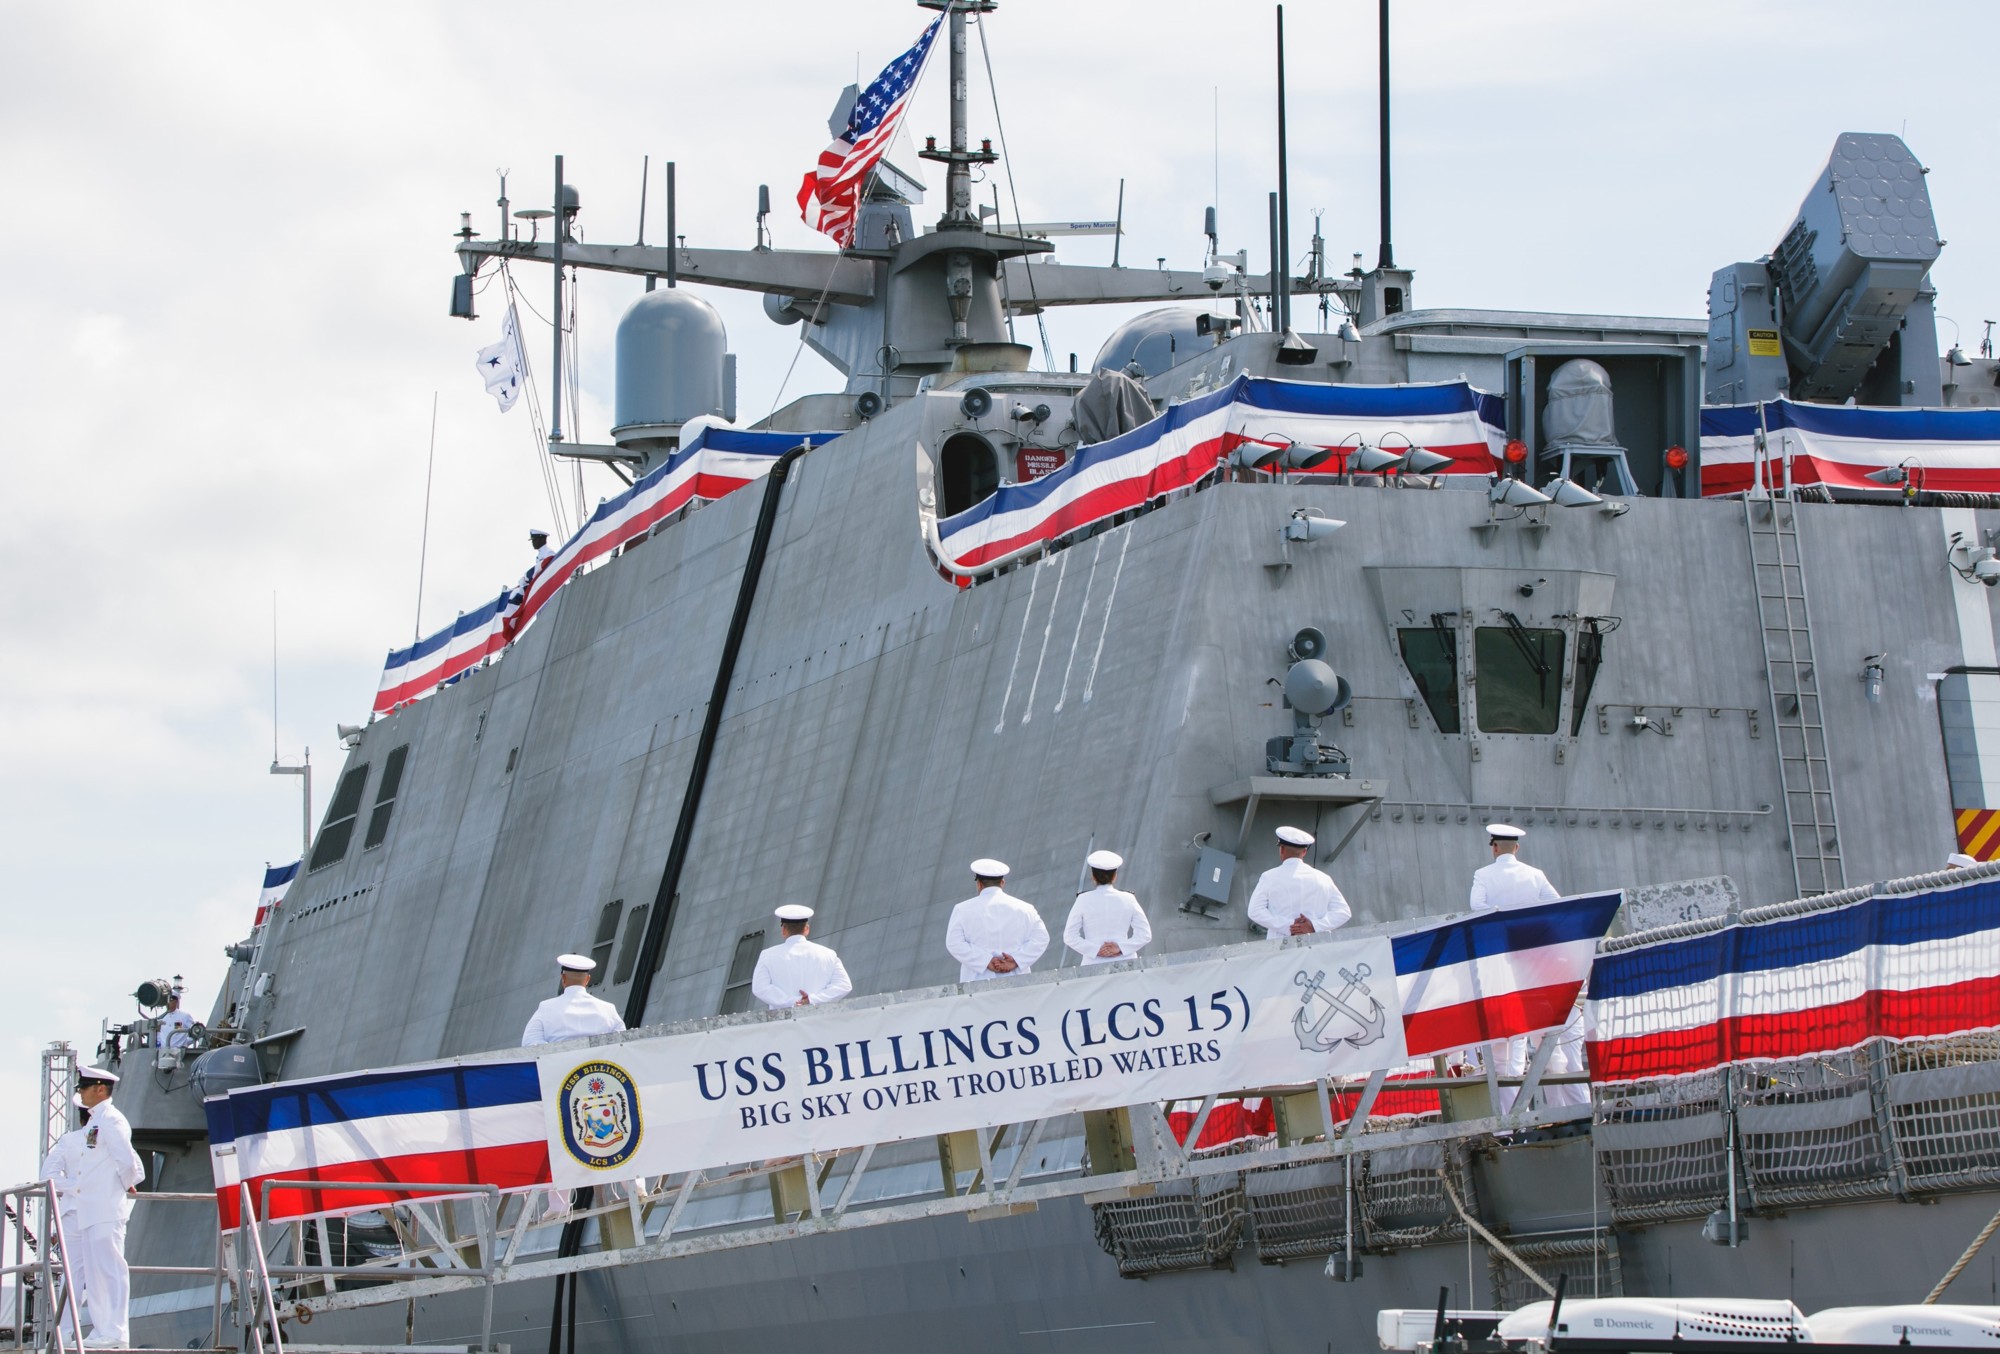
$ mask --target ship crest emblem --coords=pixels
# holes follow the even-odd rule
[[[1344,1044],[1357,1049],[1384,1038],[1387,1020],[1385,1009],[1372,993],[1365,980],[1372,974],[1370,964],[1358,963],[1353,970],[1338,970],[1344,986],[1337,991],[1330,990],[1324,970],[1309,975],[1302,970],[1295,973],[1294,984],[1304,989],[1292,1024],[1300,1047],[1307,1052],[1329,1052]],[[1338,1018],[1343,1032],[1329,1036],[1329,1029]]]
[[[607,1170],[625,1163],[639,1147],[643,1128],[637,1090],[628,1072],[613,1063],[589,1062],[574,1069],[563,1082],[558,1100],[564,1147],[575,1161],[591,1169]]]

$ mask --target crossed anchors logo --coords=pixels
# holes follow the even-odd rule
[[[1358,1049],[1383,1038],[1387,1019],[1384,1007],[1374,996],[1364,980],[1371,976],[1371,966],[1364,962],[1337,972],[1346,985],[1336,993],[1328,988],[1324,969],[1309,977],[1302,969],[1294,975],[1294,984],[1304,989],[1292,1024],[1301,1049],[1311,1052],[1327,1053],[1344,1044]],[[1326,1031],[1337,1015],[1354,1025],[1354,1032],[1329,1038]]]

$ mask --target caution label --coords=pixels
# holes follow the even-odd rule
[[[1774,329],[1762,329],[1752,328],[1747,331],[1749,354],[1753,357],[1781,357],[1782,351],[1778,332]]]

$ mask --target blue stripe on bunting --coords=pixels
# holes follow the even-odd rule
[[[1396,974],[1403,976],[1482,958],[1604,936],[1624,898],[1621,892],[1577,896],[1531,907],[1478,913],[1469,918],[1392,938]]]
[[[225,1095],[211,1098],[205,1101],[203,1106],[208,1130],[208,1138],[212,1147],[233,1143],[236,1137],[229,1097]]]
[[[1985,880],[1916,894],[1877,897],[1835,910],[1751,926],[1736,926],[1706,935],[1600,956],[1593,969],[1590,994],[1594,1000],[1628,997],[1711,980],[1725,973],[1763,972],[1841,958],[1873,945],[1897,946],[1952,939],[2000,929],[2000,880]],[[1993,956],[1994,970],[2000,973],[2000,952]]]
[[[1797,403],[1780,399],[1763,405],[1762,425],[1773,430],[1790,427],[1809,433],[1897,443],[1916,441],[2000,442],[2000,409],[1854,408]],[[1699,420],[1703,437],[1742,437],[1754,434],[1761,427],[1758,404],[1703,407]]]
[[[541,1095],[537,1066],[533,1061],[432,1067],[405,1071],[373,1072],[236,1091],[228,1097],[235,1135],[239,1137],[316,1125],[330,1125],[389,1115],[465,1110],[540,1101]]]
[[[1411,417],[1480,412],[1479,394],[1463,381],[1429,385],[1362,386],[1318,384],[1248,377],[1240,400],[1247,405],[1272,412],[1359,417]]]
[[[511,591],[504,590],[494,600],[460,616],[451,624],[403,649],[389,651],[384,671],[402,667],[446,648],[455,637],[483,630],[506,608]]]

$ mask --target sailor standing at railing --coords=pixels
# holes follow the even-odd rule
[[[559,994],[540,1003],[525,1027],[521,1043],[526,1047],[596,1034],[623,1031],[626,1027],[616,1008],[610,1003],[591,996],[588,989],[596,963],[587,956],[572,953],[558,956],[557,961],[561,972]]]
[[[42,1162],[39,1178],[53,1185],[62,1228],[66,1237],[80,1237],[81,1227],[77,1215],[78,1202],[76,1192],[90,1113],[83,1105],[81,1096],[72,1096],[72,1104],[81,1110],[82,1123],[57,1138]],[[82,1302],[86,1296],[82,1272],[72,1262],[69,1275],[71,1303]]]
[[[1470,891],[1470,907],[1476,912],[1510,909],[1555,901],[1561,896],[1542,871],[1521,861],[1518,854],[1526,830],[1507,823],[1485,825],[1493,861],[1475,872]],[[1486,1045],[1479,1056],[1494,1058],[1497,1074],[1518,1077],[1525,1072],[1529,1056],[1529,1040],[1523,1035]],[[1513,1087],[1500,1087],[1496,1109],[1503,1114],[1510,1109],[1516,1093]],[[1576,1027],[1577,1059],[1581,1060],[1581,1016],[1573,1011],[1571,1023]],[[1567,1099],[1558,1100],[1555,1093],[1560,1090],[1567,1096],[1569,1088],[1550,1087],[1546,1098],[1552,1103],[1567,1103]],[[1553,1059],[1548,1070],[1567,1071],[1568,1058]]]
[[[79,1071],[79,1100],[92,1117],[63,1165],[70,1180],[68,1197],[74,1201],[74,1214],[66,1208],[64,1242],[70,1271],[88,1298],[91,1333],[84,1343],[97,1347],[129,1348],[130,1278],[124,1251],[127,1224],[137,1186],[144,1178],[144,1167],[132,1144],[130,1123],[110,1101],[117,1077],[107,1070],[86,1066]]]
[[[775,909],[783,937],[781,944],[765,949],[758,958],[752,980],[752,994],[772,1010],[796,1006],[823,1005],[838,1001],[852,992],[852,982],[835,950],[808,940],[814,909],[800,904],[788,904]]]
[[[1281,864],[1262,873],[1248,904],[1248,920],[1264,927],[1272,940],[1334,930],[1350,921],[1352,909],[1329,875],[1307,863],[1306,854],[1316,841],[1312,834],[1294,826],[1280,826],[1276,831]]]
[[[1115,887],[1118,871],[1123,867],[1123,858],[1108,850],[1093,851],[1085,860],[1096,886],[1076,897],[1062,935],[1066,946],[1080,956],[1082,965],[1088,966],[1136,956],[1152,937],[1152,929],[1142,908],[1133,894]]]
[[[956,905],[949,921],[946,944],[949,952],[961,964],[960,982],[974,982],[1030,970],[1050,944],[1047,929],[1035,907],[1006,893],[1003,886],[1010,867],[996,859],[984,858],[971,862],[977,895]]]

